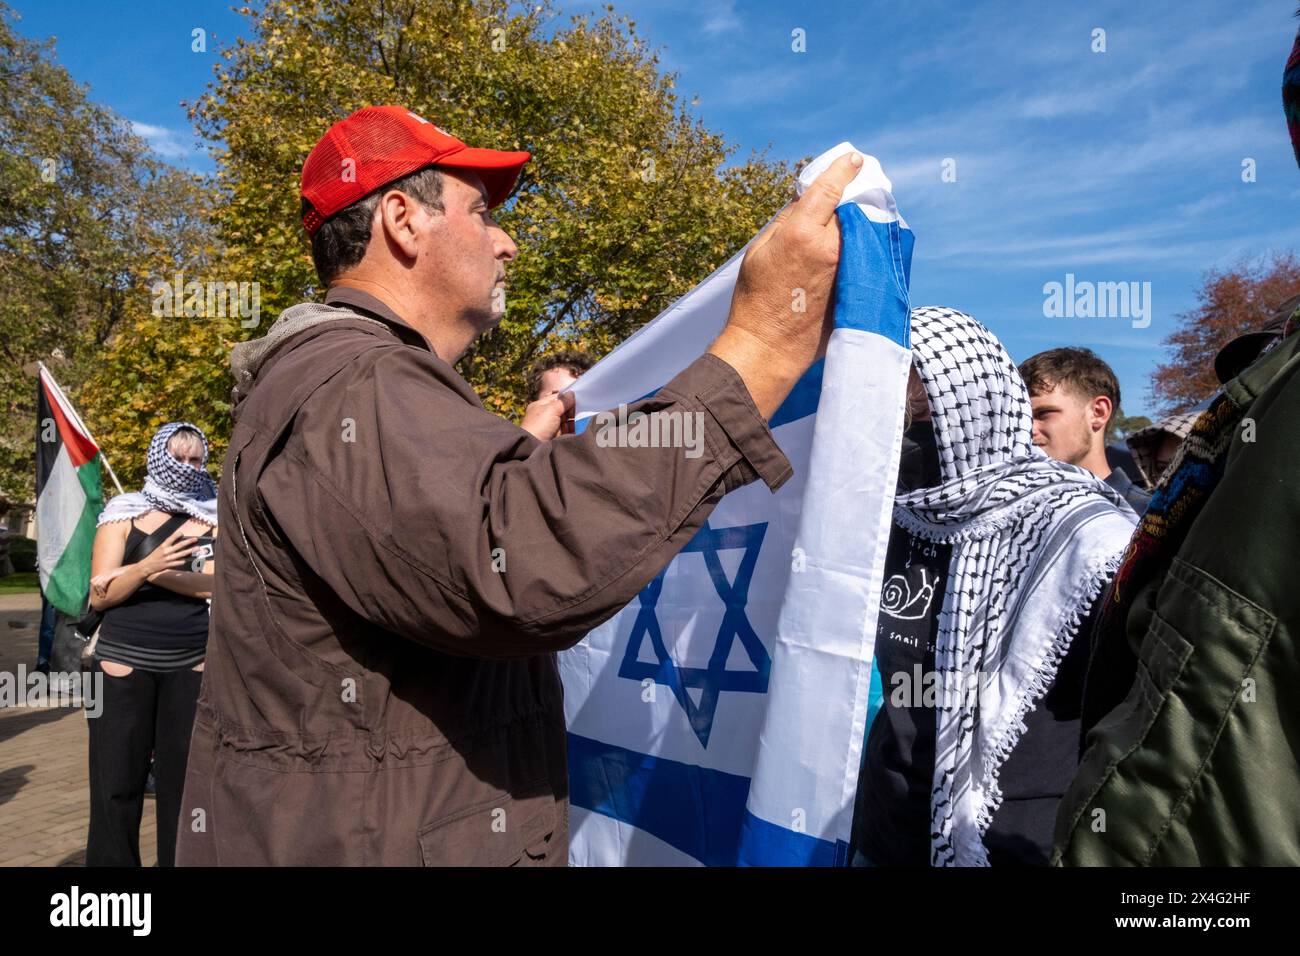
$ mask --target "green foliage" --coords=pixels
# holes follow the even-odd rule
[[[300,220],[298,184],[305,155],[330,124],[365,104],[402,103],[474,146],[529,150],[535,156],[498,219],[521,248],[511,268],[506,318],[461,361],[460,369],[491,409],[508,416],[523,412],[526,369],[539,354],[572,346],[602,355],[724,262],[790,197],[791,168],[756,156],[735,164],[731,146],[688,115],[631,22],[612,13],[560,22],[551,4],[517,6],[502,0],[315,0],[270,0],[257,9],[245,8],[250,34],[222,51],[207,93],[189,108],[191,118],[213,147],[219,169],[213,182],[203,181],[160,164],[124,121],[92,103],[52,57],[52,47],[21,40],[0,17],[0,43],[9,95],[0,106],[0,187],[10,199],[0,213],[0,327],[4,332],[0,388],[10,412],[0,443],[0,493],[31,500],[35,383],[22,366],[61,353],[55,370],[128,489],[140,486],[150,435],[164,421],[184,418],[205,428],[218,467],[230,430],[228,349],[238,341],[262,334],[285,307],[320,294]],[[239,317],[156,315],[153,285],[180,273],[185,281],[258,283],[261,313],[258,327],[245,328]],[[58,160],[57,183],[41,182],[39,160],[48,155]]]
[[[1116,409],[1107,426],[1107,443],[1117,439],[1122,439],[1150,425],[1152,421],[1146,416],[1126,416],[1121,407]]]
[[[0,431],[0,495],[20,501],[34,498],[36,360],[44,360],[81,408],[93,432],[115,459],[120,459],[112,420],[101,414],[123,398],[122,392],[91,401],[80,387],[93,375],[101,375],[104,350],[149,306],[140,289],[144,272],[155,266],[182,264],[185,248],[179,223],[188,220],[188,235],[207,232],[205,223],[188,212],[200,203],[201,187],[189,177],[157,161],[126,121],[86,99],[86,92],[53,59],[53,44],[30,41],[14,33],[12,11],[0,3],[0,71],[6,94],[0,98],[0,295],[0,397],[6,412]],[[135,372],[143,380],[152,374],[147,367]]]
[[[37,541],[27,538],[11,531],[8,537],[9,555],[15,574],[22,573],[35,573],[37,569]]]
[[[40,594],[39,575],[33,572],[17,572],[0,579],[0,594]]]
[[[462,361],[460,368],[490,408],[507,415],[522,412],[526,367],[544,351],[576,345],[602,355],[732,255],[789,198],[791,169],[756,158],[727,167],[731,149],[678,106],[672,77],[659,73],[656,57],[635,34],[633,23],[611,13],[558,23],[550,3],[520,7],[498,0],[391,3],[383,0],[320,0],[314,3],[270,2],[260,11],[242,10],[252,18],[255,38],[226,49],[214,84],[192,111],[201,132],[225,149],[218,154],[220,199],[214,216],[227,251],[222,267],[231,279],[260,281],[267,318],[317,291],[306,237],[300,226],[297,180],[306,153],[332,122],[365,105],[392,103],[408,106],[472,145],[533,152],[515,195],[497,217],[521,249],[511,268],[507,315]]]
[[[229,349],[235,340],[229,337],[225,319],[175,314],[154,315],[155,296],[150,291],[155,282],[170,282],[178,272],[187,280],[221,278],[213,271],[220,252],[212,241],[208,192],[200,181],[176,173],[153,184],[151,209],[165,212],[167,219],[154,225],[154,241],[133,265],[133,279],[125,317],[100,353],[79,395],[81,413],[106,453],[126,490],[136,489],[143,483],[148,444],[155,430],[166,421],[185,420],[199,425],[209,437],[211,462],[220,463],[229,432]],[[104,478],[106,494],[114,493],[108,476]]]

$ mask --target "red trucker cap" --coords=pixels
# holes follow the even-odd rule
[[[529,152],[510,152],[472,148],[411,111],[399,106],[364,107],[331,126],[310,152],[302,168],[301,194],[313,207],[303,216],[303,226],[312,236],[326,219],[377,189],[429,165],[475,172],[487,189],[489,209],[507,200],[525,163],[531,158]]]

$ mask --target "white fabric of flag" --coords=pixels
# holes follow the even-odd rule
[[[875,159],[869,155],[836,209],[843,241],[835,292],[835,325],[824,360],[811,368],[768,422],[795,475],[774,495],[757,481],[725,497],[674,561],[626,608],[560,657],[569,734],[571,863],[578,865],[842,865],[848,861],[853,806],[864,738],[881,693],[872,666],[883,566],[890,528],[910,362],[908,287],[913,236],[896,209],[890,182]],[[724,327],[743,250],[589,371],[573,388],[578,429],[598,414],[653,393],[708,347]],[[845,142],[816,158],[799,176],[800,192],[851,145]]]
[[[37,544],[40,585],[45,599],[68,615],[81,616],[88,601],[91,562],[97,517],[103,506],[99,450],[77,413],[43,364],[38,371],[36,440]]]

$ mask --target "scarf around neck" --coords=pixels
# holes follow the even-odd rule
[[[903,529],[923,538],[953,545],[949,579],[940,613],[935,653],[939,695],[932,795],[931,860],[934,865],[988,865],[982,838],[1002,800],[997,774],[1025,730],[1024,717],[1049,689],[1084,617],[1115,571],[1137,517],[1117,493],[1083,468],[1049,459],[1032,444],[1032,414],[1027,390],[1012,360],[999,341],[972,317],[952,309],[929,307],[912,310],[912,354],[930,403],[942,483],[896,496],[894,518]]]
[[[110,500],[99,516],[97,525],[131,519],[152,510],[184,514],[215,527],[217,523],[217,504],[215,483],[203,468],[195,468],[176,459],[167,449],[168,442],[175,433],[182,428],[194,431],[202,441],[204,466],[208,456],[208,443],[202,430],[189,422],[173,422],[163,425],[153,436],[147,454],[147,475],[142,491],[120,495]]]

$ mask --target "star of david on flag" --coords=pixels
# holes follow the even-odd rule
[[[707,748],[720,692],[767,693],[771,658],[746,615],[749,590],[767,523],[714,530],[708,522],[682,550],[681,554],[702,553],[710,579],[725,609],[715,644],[705,667],[677,666],[665,644],[656,609],[664,583],[663,572],[638,595],[639,606],[618,676],[640,682],[647,678],[670,689],[684,711],[702,747]],[[718,552],[743,548],[743,555],[734,579],[729,582]],[[753,667],[749,670],[727,670],[727,663],[735,641],[739,640]],[[653,664],[638,659],[643,645],[648,638],[656,659]],[[698,705],[687,694],[687,688],[700,690]]]
[[[794,475],[774,494],[758,481],[723,496],[701,530],[637,599],[559,658],[569,735],[570,862],[576,865],[842,865],[848,861],[857,776],[878,681],[873,682],[874,643],[898,462],[910,354],[908,285],[913,237],[894,205],[892,186],[877,161],[868,156],[836,209],[843,242],[835,287],[835,325],[824,361],[814,366],[767,422]],[[653,393],[707,349],[726,321],[743,250],[580,378],[573,388],[579,429],[602,412]],[[844,143],[816,158],[799,176],[800,191],[851,145]]]

